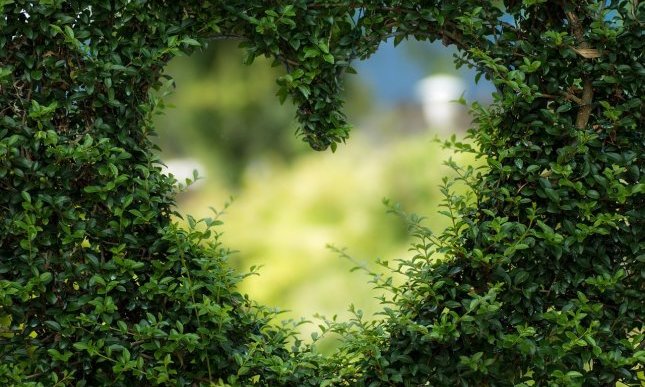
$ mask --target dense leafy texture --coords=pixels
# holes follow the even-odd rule
[[[187,385],[222,381],[234,385],[609,385],[617,382],[638,385],[643,370],[644,242],[642,97],[644,80],[642,31],[644,6],[637,1],[386,1],[113,1],[0,0],[0,231],[0,382],[4,385]],[[268,324],[272,314],[235,291],[238,278],[226,265],[227,251],[217,243],[217,219],[189,220],[190,230],[181,230],[170,221],[175,190],[173,180],[161,174],[149,139],[152,113],[162,103],[152,92],[162,84],[161,71],[170,58],[220,37],[242,37],[249,59],[266,54],[287,69],[279,81],[281,98],[291,97],[296,104],[301,136],[315,149],[333,148],[349,136],[340,98],[342,75],[350,70],[351,59],[367,57],[392,35],[396,42],[409,37],[442,41],[460,48],[456,64],[472,66],[496,84],[495,103],[488,107],[473,105],[477,127],[470,132],[477,147],[457,142],[448,145],[486,158],[486,169],[460,168],[459,180],[472,190],[462,197],[451,192],[453,181],[445,180],[445,212],[454,222],[442,235],[433,235],[413,217],[410,228],[417,236],[416,255],[393,269],[407,277],[403,286],[375,277],[377,285],[392,291],[381,321],[329,322],[327,329],[345,335],[342,350],[330,359],[320,357],[307,346],[286,347],[291,329]]]

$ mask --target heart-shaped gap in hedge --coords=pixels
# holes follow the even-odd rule
[[[643,236],[643,141],[642,4],[631,0],[570,2],[523,1],[460,2],[296,2],[283,6],[248,0],[236,2],[42,1],[0,0],[0,107],[0,186],[0,382],[9,385],[67,384],[106,385],[227,383],[231,385],[373,385],[392,384],[637,385],[642,382]],[[457,179],[473,190],[472,201],[446,188],[446,213],[454,221],[439,235],[413,221],[415,257],[393,268],[408,276],[404,287],[375,276],[375,282],[395,294],[394,304],[385,304],[383,321],[365,322],[360,314],[348,322],[330,322],[324,327],[343,336],[341,349],[331,357],[320,356],[307,345],[287,346],[293,330],[268,323],[275,315],[238,293],[239,276],[228,265],[228,254],[212,231],[218,220],[190,221],[186,230],[171,222],[175,189],[157,165],[150,139],[152,114],[159,100],[148,92],[160,85],[159,74],[169,59],[215,37],[242,37],[250,56],[270,55],[289,72],[279,80],[279,97],[295,101],[300,134],[314,150],[334,149],[348,138],[349,128],[342,109],[341,81],[351,58],[366,58],[391,35],[398,41],[413,36],[458,46],[463,54],[457,62],[473,66],[497,86],[493,107],[474,106],[478,130],[471,133],[478,146],[452,144],[486,159],[487,170],[462,169]]]

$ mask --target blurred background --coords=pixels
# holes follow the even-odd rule
[[[359,271],[349,272],[358,263],[378,271],[375,258],[393,260],[408,256],[409,238],[404,220],[388,213],[383,198],[399,203],[404,210],[426,216],[425,225],[439,232],[448,220],[435,213],[440,200],[438,185],[451,170],[441,164],[451,156],[460,163],[473,163],[462,155],[452,155],[432,139],[454,135],[463,136],[470,123],[468,108],[453,101],[462,98],[486,103],[493,89],[483,80],[475,84],[472,70],[455,70],[452,58],[454,52],[442,45],[407,41],[395,48],[391,42],[384,43],[376,54],[366,61],[353,63],[359,74],[346,78],[346,112],[355,127],[348,142],[333,153],[312,151],[295,135],[294,106],[277,102],[275,79],[285,70],[271,67],[268,60],[258,59],[250,66],[242,65],[243,53],[234,41],[218,41],[198,53],[173,60],[165,71],[172,79],[160,93],[170,93],[165,99],[166,109],[156,120],[161,157],[170,172],[182,183],[196,169],[202,178],[178,197],[179,212],[199,218],[212,215],[210,208],[222,209],[230,198],[234,199],[223,218],[223,243],[236,252],[231,259],[232,266],[245,273],[252,266],[261,266],[260,275],[246,278],[240,289],[259,303],[287,310],[281,317],[316,321],[314,314],[347,318],[350,304],[370,315],[378,310],[377,294],[371,288],[368,276]],[[353,263],[327,248],[328,244],[344,249],[357,261]],[[316,323],[302,326],[305,335],[316,329]]]

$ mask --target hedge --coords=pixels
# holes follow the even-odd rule
[[[0,384],[12,386],[83,385],[451,385],[641,385],[645,360],[643,312],[645,267],[643,180],[643,5],[634,0],[586,1],[363,0],[291,1],[0,0],[0,315]],[[293,327],[271,324],[274,314],[235,290],[242,277],[227,266],[228,251],[218,242],[220,219],[187,219],[190,227],[182,230],[172,219],[177,182],[163,174],[149,137],[155,133],[150,120],[164,103],[154,92],[165,81],[162,70],[171,57],[192,51],[220,38],[241,38],[249,60],[265,54],[286,70],[278,80],[280,99],[291,98],[298,108],[299,134],[315,150],[333,149],[349,137],[350,128],[342,112],[342,82],[353,60],[367,58],[387,39],[440,40],[459,49],[455,65],[472,67],[497,86],[492,106],[471,105],[475,120],[467,142],[448,141],[446,145],[485,159],[485,168],[453,165],[460,177],[444,181],[444,212],[453,222],[444,233],[433,235],[416,216],[409,216],[415,254],[388,267],[407,278],[401,286],[387,277],[374,276],[375,286],[389,290],[380,320],[366,322],[360,314],[346,322],[326,321],[322,331],[340,333],[344,340],[338,353],[326,358],[293,336]],[[453,184],[466,184],[469,193],[456,195]]]

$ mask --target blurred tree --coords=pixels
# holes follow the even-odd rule
[[[179,105],[181,109],[170,109],[157,119],[159,137],[157,142],[164,151],[163,158],[186,157],[195,157],[203,160],[211,172],[216,172],[233,185],[238,183],[243,170],[254,158],[270,156],[288,161],[304,147],[292,134],[295,129],[293,123],[294,107],[288,103],[282,106],[275,97],[275,78],[280,75],[280,69],[269,66],[266,59],[260,58],[250,66],[241,66],[244,51],[237,49],[237,42],[225,41],[214,41],[200,53],[187,57],[178,57],[170,63],[166,71],[179,85],[173,94],[166,99],[171,106]],[[227,165],[223,168],[215,168],[219,165]]]
[[[180,56],[171,61],[165,71],[171,80],[165,88],[176,89],[165,98],[168,105],[179,109],[168,109],[158,117],[155,124],[158,129],[157,143],[163,151],[162,158],[194,157],[203,161],[210,173],[214,173],[223,178],[229,189],[236,188],[245,169],[256,160],[269,159],[280,162],[290,162],[307,147],[293,135],[296,125],[293,118],[295,109],[288,99],[282,106],[275,96],[277,88],[274,80],[285,72],[282,67],[273,67],[267,58],[258,58],[249,66],[240,66],[244,59],[244,51],[238,48],[238,42],[220,40],[211,42],[199,53],[189,56]],[[354,77],[347,82],[349,99],[347,110],[351,118],[363,115],[371,108],[371,97],[363,83]]]

